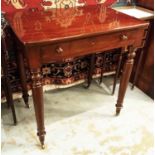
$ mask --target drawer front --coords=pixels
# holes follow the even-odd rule
[[[128,31],[110,34],[106,34],[97,36],[80,39],[64,42],[59,43],[55,44],[48,45],[41,47],[41,58],[43,63],[53,61],[60,61],[64,59],[75,57],[76,57],[89,54],[94,53],[100,52],[111,49],[118,48],[126,46],[133,44],[136,47],[141,46],[143,37],[144,37],[144,30],[137,30],[133,31]]]

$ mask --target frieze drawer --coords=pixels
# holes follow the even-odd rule
[[[52,61],[58,61],[64,59],[75,57],[77,56],[90,54],[96,52],[100,52],[108,50],[112,48],[117,48],[130,45],[131,44],[135,44],[133,45],[140,47],[142,44],[144,38],[145,40],[145,30],[139,29],[136,30],[128,31],[117,32],[113,33],[110,35],[108,34],[100,35],[92,37],[74,40],[70,41],[62,42],[56,44],[52,44],[41,47],[41,58],[43,63],[46,62],[46,63]]]

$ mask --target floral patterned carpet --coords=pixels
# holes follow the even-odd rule
[[[94,82],[88,90],[84,89],[82,85],[76,86],[66,89],[48,91],[44,93],[46,126],[46,145],[44,151],[40,148],[38,139],[36,135],[36,127],[32,99],[30,96],[30,109],[26,109],[21,100],[16,100],[15,103],[18,122],[16,126],[11,125],[13,122],[10,113],[5,104],[2,104],[2,133],[1,146],[2,154],[9,155],[14,155],[12,154],[20,155],[24,154],[31,155],[41,155],[45,154],[54,155],[154,155],[153,148],[153,100],[144,94],[137,88],[133,91],[129,87],[127,93],[124,103],[124,107],[121,112],[120,116],[115,117],[115,105],[117,98],[117,91],[114,96],[110,96],[111,85],[107,87],[107,83],[100,86]]]

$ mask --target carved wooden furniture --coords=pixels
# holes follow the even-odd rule
[[[89,55],[92,59],[92,63],[93,61],[94,54],[98,53],[112,49],[121,48],[123,52],[128,51],[128,57],[125,63],[123,73],[121,79],[117,103],[116,106],[116,115],[118,115],[123,105],[123,101],[133,64],[135,55],[136,49],[143,46],[143,39],[145,39],[146,30],[149,24],[147,22],[141,21],[131,17],[115,11],[109,8],[105,8],[101,5],[92,6],[80,7],[65,9],[54,9],[47,11],[39,11],[31,13],[31,17],[28,11],[21,11],[20,21],[23,23],[22,31],[19,31],[18,26],[14,18],[18,12],[10,14],[6,14],[5,16],[15,34],[18,39],[18,49],[17,54],[20,55],[20,59],[22,59],[23,55],[27,58],[28,63],[31,74],[31,81],[32,87],[33,99],[35,110],[38,131],[37,134],[39,137],[42,147],[44,147],[45,132],[44,121],[44,106],[43,99],[42,76],[41,66],[45,63],[56,62],[58,63],[64,60],[77,57]],[[36,28],[35,24],[36,20],[40,24]],[[91,18],[90,23],[87,23],[87,19]],[[71,16],[69,18],[65,18],[66,14]],[[23,65],[21,65],[19,69],[23,70]]]

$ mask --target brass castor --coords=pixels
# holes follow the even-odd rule
[[[24,103],[26,104],[26,108],[28,108],[29,110],[30,107],[28,103]]]
[[[122,107],[116,107],[116,116],[119,116],[120,112]]]
[[[45,149],[45,145],[43,143],[41,146],[42,149]]]

